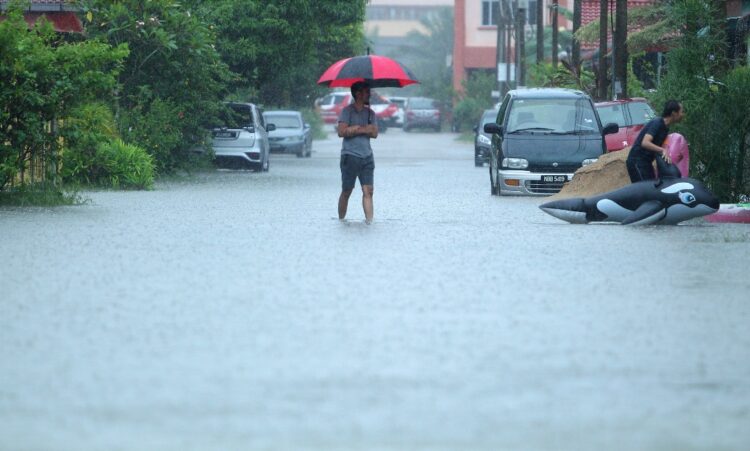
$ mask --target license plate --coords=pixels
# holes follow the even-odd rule
[[[541,181],[547,183],[562,183],[567,181],[567,176],[565,175],[543,175]]]
[[[214,135],[215,137],[220,138],[232,138],[234,137],[234,133],[232,132],[216,132]]]

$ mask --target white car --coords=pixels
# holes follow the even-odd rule
[[[262,113],[256,105],[251,103],[226,103],[227,109],[220,125],[211,130],[212,146],[217,164],[237,168],[249,167],[259,171],[265,172],[269,170],[269,159],[270,147],[268,137],[268,131],[274,130],[275,126],[271,124],[267,126],[263,117]]]
[[[397,105],[398,109],[394,116],[394,127],[403,127],[404,119],[404,108],[408,97],[390,97],[389,100]]]

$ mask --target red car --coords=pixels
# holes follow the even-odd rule
[[[350,93],[342,91],[332,93],[325,96],[317,104],[318,110],[325,124],[337,124],[341,111],[352,102],[352,97]],[[379,127],[383,132],[386,127],[395,125],[398,109],[398,105],[391,102],[387,98],[371,91],[370,102],[370,107],[375,113],[378,119]]]
[[[607,151],[609,152],[621,150],[626,147],[632,146],[639,133],[645,124],[655,117],[655,113],[644,98],[630,98],[596,103],[595,106],[603,125],[611,122],[619,124],[619,132],[605,136]]]
[[[325,124],[335,124],[338,122],[338,118],[343,108],[350,104],[352,100],[351,93],[344,91],[334,92],[327,95],[317,102],[317,108]]]

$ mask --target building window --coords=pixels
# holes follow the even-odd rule
[[[498,21],[499,12],[499,8],[500,0],[482,0],[482,26],[488,26],[497,25]]]

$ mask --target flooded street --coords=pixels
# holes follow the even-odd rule
[[[347,223],[335,218],[340,182],[338,162],[340,140],[331,132],[328,140],[315,142],[311,159],[273,154],[269,173],[223,170],[161,181],[152,192],[89,192],[90,203],[76,208],[0,208],[0,451],[63,450],[578,450],[746,450],[750,441],[750,228],[742,224],[711,224],[699,219],[679,226],[570,225],[539,211],[540,198],[491,197],[487,168],[474,168],[472,144],[456,141],[453,133],[408,133],[391,128],[375,141],[375,223],[364,224],[359,186],[352,196]]]

